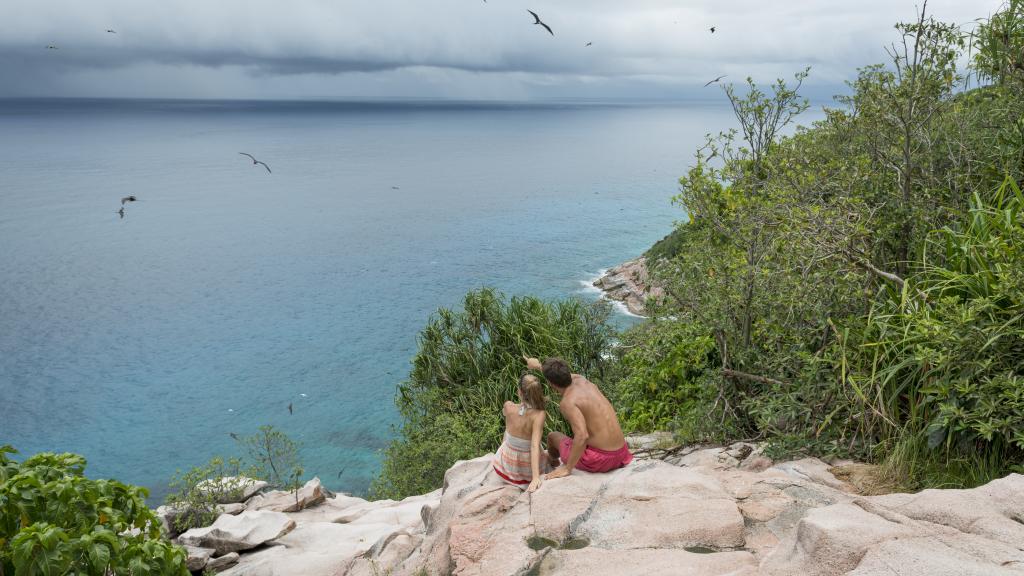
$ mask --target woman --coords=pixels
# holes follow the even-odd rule
[[[504,402],[503,413],[506,424],[504,440],[494,456],[493,465],[495,472],[507,482],[521,486],[528,484],[528,492],[535,492],[541,484],[542,472],[547,472],[547,461],[542,461],[544,453],[540,445],[546,416],[542,386],[538,378],[528,373],[521,377],[518,387],[519,404],[508,401]]]

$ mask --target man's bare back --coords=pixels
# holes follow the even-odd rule
[[[626,442],[613,407],[597,386],[580,374],[572,374],[572,385],[567,388],[559,403],[560,411],[568,418],[575,408],[582,413],[586,428],[586,444],[602,450],[613,451],[620,449]]]

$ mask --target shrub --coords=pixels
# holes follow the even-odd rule
[[[218,504],[235,501],[245,488],[242,477],[267,481],[271,487],[296,491],[301,484],[301,478],[304,472],[299,460],[298,445],[283,432],[269,425],[262,425],[256,434],[244,437],[236,437],[236,441],[246,449],[248,460],[235,457],[226,460],[220,457],[213,458],[205,465],[194,467],[186,472],[176,474],[170,483],[171,492],[166,498],[166,504],[174,508],[173,521],[175,530],[181,532],[191,528],[210,525],[220,514]]]
[[[110,480],[93,480],[83,476],[87,461],[79,455],[40,453],[19,463],[8,457],[17,452],[9,445],[0,448],[0,574],[35,575],[79,574],[101,576],[110,574],[140,576],[145,575],[167,575],[188,576],[185,551],[161,539],[159,522],[145,504],[146,489]]]

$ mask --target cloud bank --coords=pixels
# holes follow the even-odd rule
[[[748,0],[629,0],[572,0],[532,4],[509,0],[375,0],[371,2],[350,0],[174,0],[6,0],[0,8],[0,96],[57,96],[286,97],[378,97],[527,98],[548,96],[665,98],[696,93],[706,80],[725,73],[734,81],[749,76],[766,80],[812,66],[812,83],[839,87],[859,66],[884,60],[883,45],[895,39],[894,23],[915,17],[913,0],[865,0],[855,3],[820,0],[762,1]],[[1000,0],[931,0],[929,10],[940,19],[964,24],[995,11]],[[527,9],[535,10],[555,31],[554,38],[533,23]]]

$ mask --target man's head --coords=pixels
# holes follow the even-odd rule
[[[562,360],[558,358],[547,358],[542,365],[542,371],[549,384],[558,390],[563,390],[569,387],[572,383],[572,374],[567,364]]]

